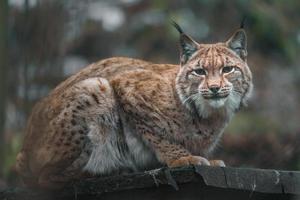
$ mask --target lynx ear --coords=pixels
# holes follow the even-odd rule
[[[181,65],[185,64],[192,56],[198,49],[199,45],[197,42],[196,42],[190,37],[183,32],[181,28],[176,22],[172,21],[173,26],[175,27],[180,34],[180,59]]]
[[[246,60],[247,52],[247,39],[245,31],[241,28],[242,29],[237,30],[226,43],[226,45],[236,53],[244,60]]]

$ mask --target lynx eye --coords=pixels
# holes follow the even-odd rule
[[[229,73],[233,71],[234,69],[234,67],[232,66],[226,66],[222,68],[222,73]]]
[[[193,74],[198,75],[198,76],[201,75],[206,75],[206,71],[202,68],[198,68],[194,70],[193,69]]]

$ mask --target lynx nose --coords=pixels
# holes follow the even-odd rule
[[[220,87],[217,85],[213,85],[209,87],[209,90],[213,93],[215,94],[218,93],[219,89],[220,91]]]

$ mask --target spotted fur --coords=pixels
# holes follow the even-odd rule
[[[243,30],[238,30],[227,42],[212,44],[198,44],[188,36],[181,33],[181,65],[156,64],[136,59],[118,57],[103,60],[92,64],[69,78],[58,86],[46,97],[36,104],[28,121],[23,147],[17,158],[16,169],[28,185],[50,188],[60,187],[69,181],[95,175],[107,175],[113,173],[120,173],[146,170],[165,165],[174,167],[192,164],[215,165],[224,165],[221,161],[208,161],[205,157],[213,150],[223,131],[235,112],[248,101],[252,88],[252,77],[246,62],[245,36]]]

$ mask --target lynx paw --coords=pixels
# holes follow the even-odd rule
[[[211,160],[209,161],[211,166],[225,167],[226,166],[223,160]]]
[[[205,158],[198,156],[184,156],[186,157],[182,157],[176,160],[171,162],[168,166],[169,167],[178,167],[192,165],[204,165],[209,166],[210,164],[210,162]]]

